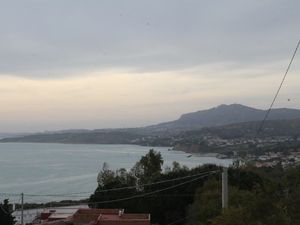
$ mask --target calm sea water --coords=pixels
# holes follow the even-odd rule
[[[212,157],[199,157],[197,156],[187,157],[189,154],[177,151],[168,151],[168,148],[162,147],[147,147],[132,145],[92,145],[56,144],[24,143],[0,143],[0,201],[7,197],[13,202],[19,202],[20,196],[9,196],[2,193],[19,193],[24,192],[26,202],[43,202],[53,200],[71,199],[67,197],[26,196],[26,194],[65,194],[77,192],[93,192],[97,185],[96,177],[98,173],[101,169],[104,162],[108,163],[110,169],[124,168],[129,169],[139,160],[141,156],[146,154],[150,148],[160,151],[164,160],[164,167],[171,166],[173,161],[176,161],[183,165],[192,167],[208,163],[212,163],[220,165],[229,165],[232,160],[223,160]],[[87,194],[82,194],[72,198],[73,199],[79,199],[90,196]]]

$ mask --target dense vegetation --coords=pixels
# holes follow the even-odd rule
[[[11,205],[9,203],[8,199],[5,199],[3,203],[0,203],[0,224],[3,225],[11,225],[15,224],[15,222],[14,218],[11,213]]]
[[[94,131],[74,132],[52,133],[49,134],[47,133],[34,134],[21,137],[7,138],[2,139],[1,142],[25,142],[48,143],[61,143],[84,144],[131,144],[136,139],[141,137],[140,135],[125,131],[103,131]]]
[[[142,157],[130,171],[123,169],[113,171],[105,164],[98,177],[98,187],[90,198],[90,206],[104,208],[110,207],[125,208],[127,212],[136,212],[151,213],[151,219],[153,224],[175,224],[200,225],[204,224],[221,225],[295,225],[300,223],[300,167],[284,170],[280,167],[271,169],[243,168],[230,168],[229,173],[230,196],[229,209],[221,210],[221,185],[219,172],[203,177],[203,173],[210,171],[220,171],[219,167],[211,165],[200,166],[196,168],[189,169],[174,162],[173,167],[162,171],[163,161],[160,153],[151,150],[146,156]],[[108,192],[107,189],[115,189]],[[177,179],[168,182],[171,179]],[[116,199],[124,199],[116,201]]]
[[[266,121],[264,125],[263,132],[258,133],[258,130],[261,124],[261,121],[253,121],[249,122],[237,123],[221,126],[212,127],[204,128],[200,130],[188,131],[179,135],[185,139],[193,139],[196,137],[200,137],[209,135],[214,136],[225,139],[253,138],[261,138],[282,136],[295,138],[300,136],[300,119],[293,119],[291,120],[270,120]]]

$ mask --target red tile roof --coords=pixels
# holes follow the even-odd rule
[[[90,224],[97,225],[150,225],[150,214],[125,214],[123,209],[87,209],[81,210],[83,209],[79,209],[73,216],[72,221],[76,223],[86,223],[93,222]]]
[[[60,222],[68,222],[66,221],[72,222],[75,224],[80,224],[103,225],[150,225],[150,214],[126,214],[123,209],[95,209],[81,208],[71,215],[66,213],[59,213],[55,212],[42,214],[44,220],[45,224],[51,224],[48,222],[56,221],[58,225]],[[60,223],[63,224],[65,223]]]

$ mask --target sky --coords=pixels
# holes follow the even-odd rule
[[[225,1],[181,0],[51,0],[0,0],[0,132],[34,132],[39,131],[84,128],[88,129],[144,126],[177,119],[181,114],[210,108],[222,104],[238,103],[262,109],[268,108],[283,76],[300,36],[299,15],[300,0],[254,0],[250,1],[232,0]],[[274,107],[300,108],[300,52],[296,57]]]

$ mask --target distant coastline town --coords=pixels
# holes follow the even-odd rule
[[[82,129],[78,130],[67,130],[52,132],[48,132],[33,134],[19,134],[15,137],[3,136],[0,142],[25,142],[48,143],[92,144],[132,144],[146,146],[166,146],[173,150],[183,151],[188,153],[204,155],[213,154],[220,158],[231,158],[243,165],[248,163],[258,166],[271,166],[282,165],[283,167],[299,164],[300,139],[300,110],[296,109],[273,109],[270,114],[270,118],[266,122],[263,132],[258,132],[259,127],[265,111],[238,104],[223,105],[210,109],[182,115],[178,120],[139,128],[108,129],[86,130]]]

